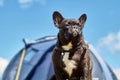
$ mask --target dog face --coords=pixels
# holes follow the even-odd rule
[[[65,19],[59,12],[55,11],[53,14],[53,19],[55,26],[59,28],[60,31],[58,32],[66,39],[68,39],[73,38],[80,35],[84,26],[84,24],[87,18],[86,14],[81,15],[79,19]]]

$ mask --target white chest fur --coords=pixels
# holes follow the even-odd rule
[[[70,77],[73,71],[74,68],[75,70],[76,66],[76,62],[73,60],[69,60],[69,54],[71,53],[68,52],[64,52],[66,53],[60,53],[64,56],[63,57],[62,61],[64,62],[65,66],[64,70],[68,72],[67,73],[69,74]]]

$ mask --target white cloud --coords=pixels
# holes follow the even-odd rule
[[[47,1],[48,0],[34,0],[37,2],[41,4],[42,5],[46,5]]]
[[[0,78],[1,78],[4,71],[9,62],[8,60],[1,58],[0,59]]]
[[[0,6],[1,8],[4,4],[4,1],[2,0],[0,0]]]
[[[115,71],[114,69],[114,72],[116,75],[118,79],[119,80],[120,80],[120,69],[116,69]]]
[[[45,5],[47,2],[47,0],[18,0],[18,4],[19,3],[21,8],[28,8],[32,6],[32,5],[36,3],[40,3],[41,5]]]
[[[31,6],[33,2],[33,0],[18,0],[18,4],[19,3],[21,8],[27,8]]]
[[[99,48],[103,48],[107,49],[113,53],[120,53],[120,31],[116,33],[110,33],[105,37],[101,38],[99,41],[98,48],[101,49]]]

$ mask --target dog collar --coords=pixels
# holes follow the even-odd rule
[[[69,51],[70,54],[73,53],[79,49],[82,49],[82,56],[84,57],[85,54],[89,47],[87,43],[86,45],[82,45],[81,47],[71,49],[67,51],[62,49],[60,49],[61,56],[64,56],[66,52],[67,54]],[[70,59],[72,57],[71,55]]]

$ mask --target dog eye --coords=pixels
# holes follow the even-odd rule
[[[65,24],[65,26],[70,26],[70,24]]]
[[[71,25],[71,22],[66,23],[69,25]]]

